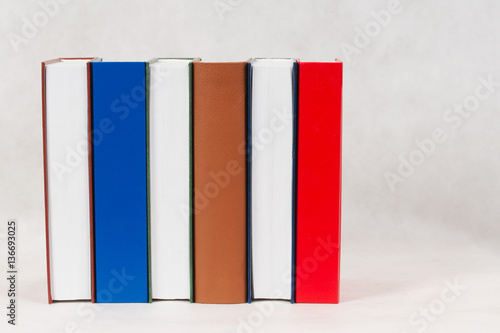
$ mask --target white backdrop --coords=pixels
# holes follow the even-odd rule
[[[0,312],[0,331],[75,332],[138,331],[150,326],[151,331],[264,332],[288,331],[385,332],[500,332],[500,290],[500,148],[500,62],[500,1],[419,0],[307,1],[247,0],[170,1],[89,1],[66,0],[55,6],[53,0],[0,0],[0,89],[2,101],[0,129],[0,267],[7,267],[6,224],[9,218],[17,218],[19,226],[18,330],[7,325],[6,309]],[[344,61],[343,228],[341,303],[337,305],[291,305],[285,302],[256,302],[249,305],[217,306],[162,301],[151,304],[93,305],[86,303],[60,303],[47,306],[43,206],[40,62],[56,57],[101,56],[106,60],[147,60],[154,57],[200,57],[209,61],[241,61],[253,57],[298,57],[305,61],[327,61],[338,57]],[[7,281],[4,277],[0,281],[0,309],[7,305]]]

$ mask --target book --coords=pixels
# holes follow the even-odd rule
[[[94,198],[95,270],[95,285],[96,301],[100,303],[146,302],[150,301],[148,265],[148,234],[147,151],[147,125],[145,77],[147,65],[143,62],[97,62],[91,64],[93,102],[92,107],[92,135]]]
[[[249,113],[250,120],[249,139],[251,156],[249,160],[250,167],[251,191],[250,198],[252,270],[253,299],[281,299],[293,301],[293,282],[294,240],[295,178],[296,102],[296,61],[292,59],[255,59],[250,64],[249,70],[251,79],[249,86],[251,93]]]
[[[92,226],[91,203],[92,186],[90,174],[89,134],[90,104],[91,98],[89,76],[89,62],[101,60],[97,58],[61,58],[42,62],[42,109],[43,133],[44,189],[48,295],[48,302],[68,300],[90,300],[92,296],[92,276],[91,259],[93,250],[91,246],[91,230]]]
[[[149,151],[151,242],[151,278],[153,299],[191,299],[191,273],[192,255],[191,242],[192,148],[192,62],[200,59],[168,59],[160,58],[149,61],[147,82],[149,117]]]
[[[193,205],[194,231],[194,301],[198,303],[245,303],[247,298],[246,190],[246,99],[247,62],[217,63],[193,62],[194,105],[193,116],[194,136],[193,140],[194,166],[194,200]]]
[[[339,303],[340,246],[341,208],[341,158],[342,104],[342,62],[336,61],[323,63],[311,62],[299,62],[298,151],[297,200],[297,239],[296,270],[296,301],[300,303]]]

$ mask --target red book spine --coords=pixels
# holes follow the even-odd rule
[[[341,169],[342,91],[342,62],[332,63],[299,63],[298,122],[297,210],[296,277],[296,303],[339,303],[341,195]]]

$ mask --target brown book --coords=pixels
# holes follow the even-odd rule
[[[194,109],[193,114],[194,138],[193,136],[194,174],[194,301],[200,303],[244,303],[247,299],[247,250],[246,227],[246,192],[245,139],[247,62],[227,63],[215,63],[193,62]]]

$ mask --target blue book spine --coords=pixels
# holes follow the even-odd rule
[[[148,245],[147,146],[145,72],[145,62],[105,63],[92,63],[92,89],[93,93],[92,116],[94,204],[95,284],[96,302],[101,303],[119,303],[148,302]]]

